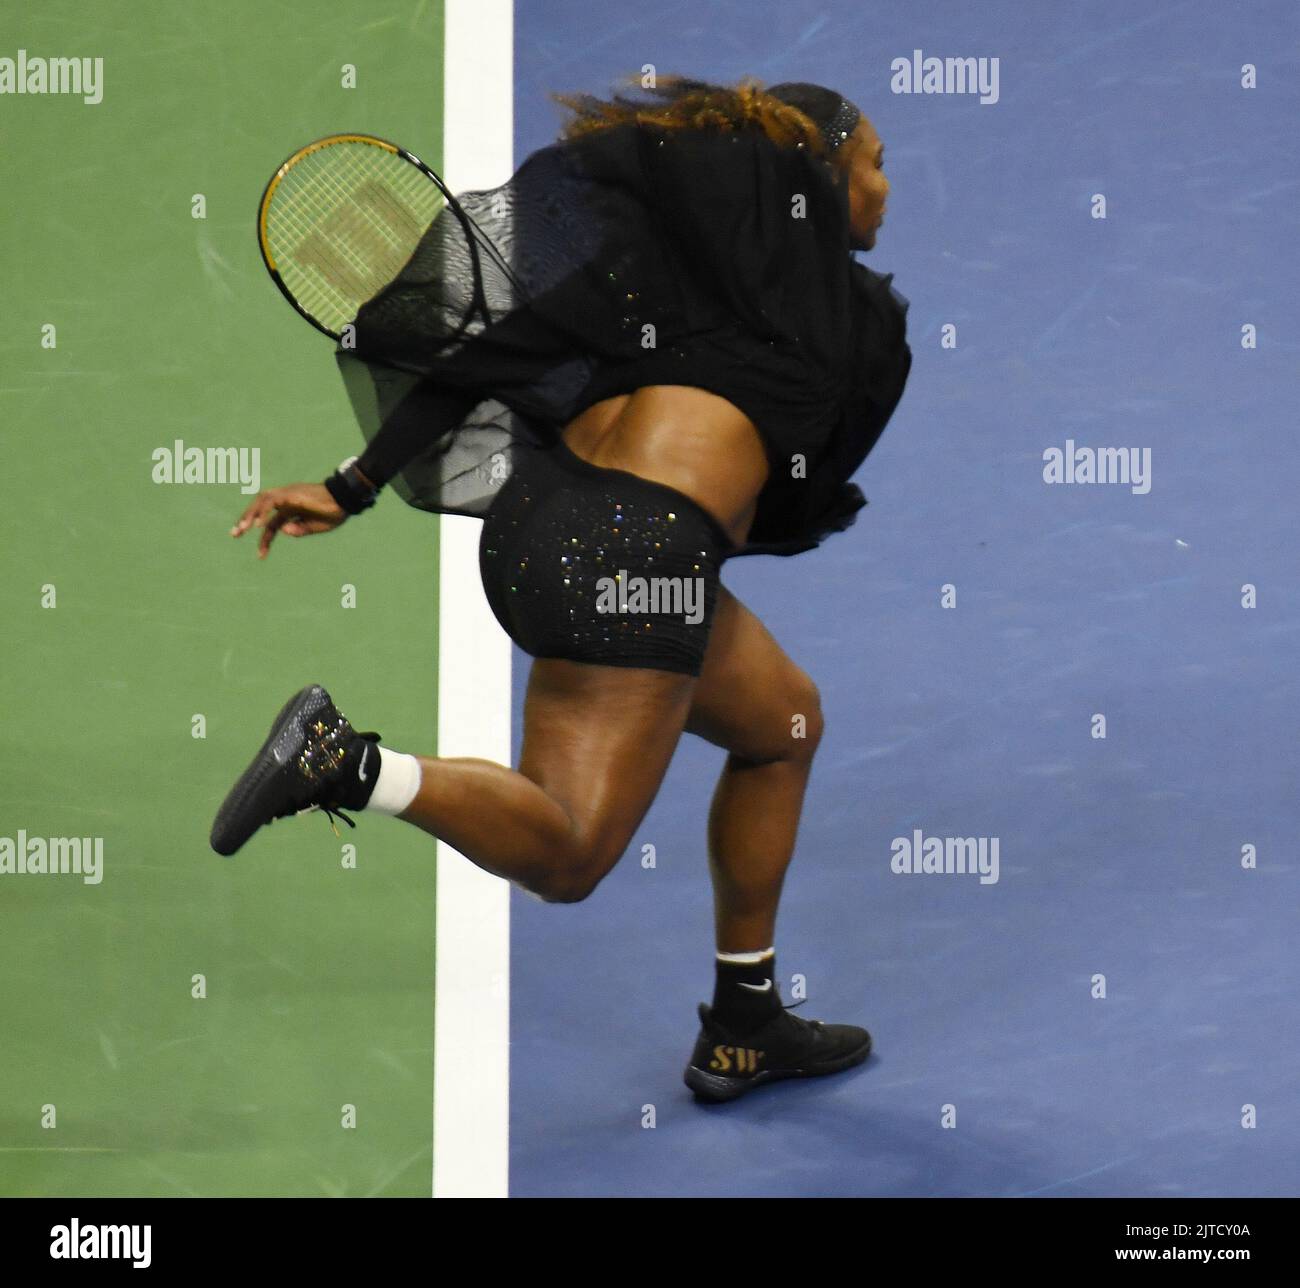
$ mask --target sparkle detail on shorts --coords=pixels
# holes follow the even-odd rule
[[[519,646],[533,655],[698,674],[713,612],[725,538],[699,506],[672,489],[626,473],[589,466],[562,452],[538,452],[510,477],[485,520],[480,555],[485,588],[497,618]],[[600,612],[596,601],[623,577],[691,579],[702,601],[702,620],[692,623],[683,612]]]

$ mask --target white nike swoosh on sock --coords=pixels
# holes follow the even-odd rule
[[[363,752],[363,757],[358,769],[358,775],[359,781],[363,783],[368,781],[365,770],[368,753],[368,746]]]
[[[741,982],[739,986],[748,990],[760,993],[765,993],[771,991],[773,984],[772,980],[768,978],[762,986],[758,985]]]

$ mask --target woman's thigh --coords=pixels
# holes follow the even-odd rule
[[[665,671],[589,664],[561,659],[537,659],[532,665],[525,702],[524,734],[519,771],[542,788],[569,813],[579,847],[603,872],[617,862],[655,797],[683,731],[696,682],[693,677]]]
[[[814,748],[821,735],[823,721],[818,690],[809,676],[791,660],[757,616],[720,585],[709,640],[687,718],[686,730],[745,759],[760,761],[786,759]]]

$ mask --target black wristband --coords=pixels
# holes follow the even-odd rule
[[[324,481],[324,485],[341,509],[352,516],[374,506],[379,489],[372,487],[362,480],[356,469],[354,457],[345,463]]]

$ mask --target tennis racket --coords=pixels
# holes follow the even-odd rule
[[[263,260],[274,282],[296,310],[315,327],[336,341],[364,303],[395,278],[409,260],[425,230],[446,206],[452,206],[468,232],[467,218],[442,180],[415,155],[388,141],[364,134],[339,134],[317,140],[297,150],[279,166],[267,184],[259,206],[258,235]]]

